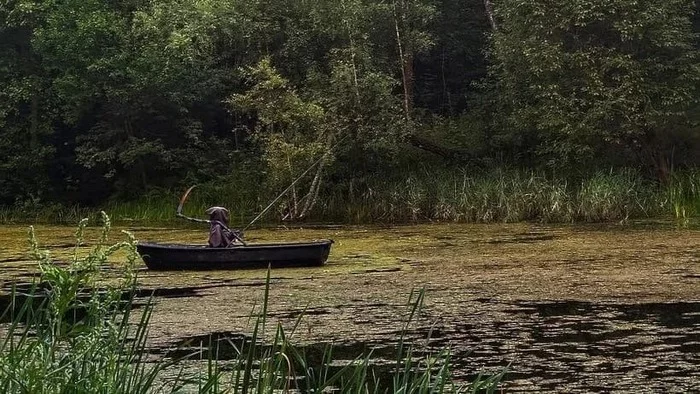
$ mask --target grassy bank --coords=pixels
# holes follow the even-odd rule
[[[652,217],[672,217],[683,223],[700,212],[700,170],[677,172],[666,185],[652,181],[631,169],[601,171],[579,179],[571,179],[533,171],[499,169],[477,173],[459,169],[453,170],[425,168],[417,171],[382,174],[325,185],[314,210],[307,219],[311,221],[361,224],[366,223],[401,223],[427,221],[446,221],[476,223],[531,221],[544,222],[613,222]],[[274,198],[277,191],[258,185],[237,185],[229,182],[199,186],[186,203],[185,212],[199,217],[209,205],[225,205],[232,211],[232,223],[246,224]],[[182,190],[155,192],[136,201],[108,203],[99,208],[108,211],[117,222],[175,223],[174,213]],[[52,206],[0,208],[0,223],[27,222],[73,223],[83,216],[96,217],[96,208]],[[261,223],[279,223],[281,216],[283,199],[262,219]]]
[[[318,360],[308,357],[303,348],[294,347],[294,327],[289,331],[279,324],[274,326],[266,319],[270,283],[269,270],[262,304],[252,310],[250,334],[229,346],[236,352],[225,360],[219,360],[217,342],[200,343],[199,348],[177,349],[178,357],[149,358],[146,346],[151,308],[150,301],[145,305],[135,305],[135,239],[127,233],[124,241],[114,244],[107,243],[110,230],[110,219],[103,214],[103,230],[98,240],[88,240],[94,246],[83,256],[76,247],[72,260],[64,264],[56,264],[48,251],[41,250],[32,230],[29,237],[33,255],[39,264],[41,277],[26,291],[14,291],[0,320],[0,389],[5,393],[146,393],[169,392],[225,393],[326,392],[333,391],[353,393],[421,393],[496,392],[502,375],[478,378],[472,383],[453,382],[451,357],[449,348],[430,354],[417,354],[407,336],[413,319],[420,314],[424,296],[423,291],[413,292],[407,304],[408,317],[399,336],[394,360],[380,372],[371,353],[357,354],[353,360],[335,358],[332,345],[327,346]],[[86,221],[80,221],[76,245],[82,245]]]

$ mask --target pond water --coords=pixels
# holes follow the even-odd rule
[[[410,337],[423,352],[450,347],[454,356],[456,378],[467,380],[481,371],[490,373],[510,365],[503,387],[505,392],[611,392],[700,392],[700,230],[678,229],[663,223],[639,223],[626,225],[592,226],[588,225],[548,226],[528,224],[490,225],[435,224],[393,227],[327,227],[251,230],[247,236],[249,242],[334,238],[335,242],[327,266],[315,268],[276,269],[271,272],[270,319],[291,327],[302,316],[292,341],[310,347],[332,342],[351,359],[364,349],[374,348],[377,355],[390,354],[407,314],[409,294],[420,287],[426,290],[426,303],[422,313],[409,329]],[[154,292],[156,302],[151,324],[150,348],[159,355],[186,341],[215,335],[237,337],[249,333],[251,309],[262,301],[266,270],[179,272],[151,272],[143,269],[139,273],[139,286],[144,295]],[[26,259],[26,226],[0,226],[0,280],[5,290],[13,283],[29,281],[37,267]],[[207,232],[201,229],[178,229],[129,227],[138,239],[168,242],[205,242]],[[37,236],[59,261],[72,253],[73,227],[37,226]],[[97,229],[91,229],[86,244],[96,237]],[[115,241],[121,238],[116,227],[112,233]]]

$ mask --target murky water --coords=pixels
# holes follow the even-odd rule
[[[493,301],[485,301],[484,307],[503,310],[504,316],[487,325],[458,324],[445,330],[435,345],[451,342],[460,344],[456,347],[464,352],[473,349],[471,356],[458,360],[458,365],[467,368],[474,363],[485,366],[495,366],[494,360],[513,362],[508,387],[516,391],[599,392],[686,392],[700,389],[700,302],[625,304],[595,303],[571,301],[543,302],[526,302],[518,301],[503,305],[493,305]]]
[[[250,231],[249,242],[333,238],[336,242],[326,267],[273,270],[270,294],[270,319],[291,327],[304,311],[294,339],[299,345],[311,347],[333,342],[349,359],[364,349],[375,348],[376,355],[389,354],[406,317],[408,295],[414,288],[426,288],[427,300],[422,315],[410,328],[410,336],[423,352],[449,347],[453,350],[456,378],[469,379],[482,370],[490,373],[511,364],[503,389],[507,392],[700,392],[700,232],[693,229],[678,230],[664,224],[609,226],[462,225],[449,224],[395,227],[284,229]],[[147,272],[140,272],[140,287],[144,295],[155,291],[156,304],[151,326],[153,352],[161,354],[186,341],[197,341],[213,333],[238,338],[250,332],[249,317],[252,306],[261,303],[265,270],[190,272]],[[36,267],[25,259],[25,227],[0,227],[0,279],[5,290],[13,282],[28,281]],[[204,242],[205,231],[188,229],[133,228],[137,238],[173,242]],[[72,228],[37,227],[37,237],[61,259],[72,253]]]

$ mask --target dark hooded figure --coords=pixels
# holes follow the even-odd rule
[[[236,241],[236,236],[228,229],[229,217],[229,211],[225,208],[216,206],[207,209],[205,212],[210,216],[210,231],[208,243],[210,247],[223,248],[228,247]]]

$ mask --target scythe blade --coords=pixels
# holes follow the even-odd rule
[[[180,202],[177,208],[176,215],[179,216],[184,216],[182,212],[184,205],[184,204],[190,193],[197,185],[194,185],[187,189],[187,190],[183,195],[180,200]]]

